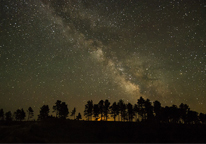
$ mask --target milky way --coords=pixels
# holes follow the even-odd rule
[[[119,1],[109,0],[102,1],[98,0],[77,0],[64,0],[60,1],[56,0],[37,0],[33,1],[21,0],[17,1],[1,0],[0,43],[0,106],[6,111],[10,110],[14,111],[18,108],[22,108],[26,109],[30,106],[38,113],[40,107],[44,104],[48,104],[51,108],[58,99],[67,103],[70,111],[74,107],[83,114],[84,106],[88,100],[92,100],[96,103],[103,99],[108,99],[112,102],[122,99],[126,102],[136,103],[138,98],[141,96],[148,98],[152,101],[159,100],[163,106],[175,104],[186,103],[194,110],[201,112],[206,112],[206,79],[206,27],[206,3],[204,0],[190,1],[185,0],[181,1],[172,0],[168,1],[159,1],[123,0]]]

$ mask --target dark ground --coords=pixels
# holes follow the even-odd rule
[[[13,122],[9,124],[5,123],[1,123],[0,128],[0,142],[3,142],[7,143],[11,142],[20,143],[29,142],[29,143],[33,142],[38,143],[36,142],[61,143],[76,143],[74,142],[83,143],[93,143],[91,142],[100,143],[104,142],[113,143],[113,142],[120,143],[125,143],[148,142],[168,142],[172,143],[175,142],[182,143],[180,142],[189,143],[198,143],[196,142],[206,143],[206,126],[201,124],[197,125],[171,124],[159,124],[127,122],[105,122],[101,121],[97,122],[93,121],[80,121],[66,120],[62,121],[58,120],[35,122]]]

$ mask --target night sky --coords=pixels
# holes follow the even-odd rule
[[[188,104],[193,111],[206,113],[206,0],[200,0],[103,0],[0,0],[0,107],[6,112],[10,110],[13,112],[19,108],[24,108],[26,111],[30,105],[34,110],[35,115],[39,114],[40,107],[45,104],[50,106],[50,112],[57,99],[67,103],[70,112],[75,107],[83,115],[84,106],[88,100],[93,100],[94,103],[98,103],[102,99],[108,99],[111,103],[123,99],[125,103],[129,102],[135,104],[140,96],[148,98],[152,101],[159,100],[163,106],[170,106],[174,104],[178,106],[182,103]]]

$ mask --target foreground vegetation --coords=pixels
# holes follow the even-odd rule
[[[87,101],[85,106],[84,115],[88,121],[92,120],[99,121],[107,121],[108,119],[116,121],[124,121],[134,122],[132,121],[140,122],[138,121],[147,122],[172,123],[195,124],[206,124],[206,114],[201,113],[191,110],[187,104],[180,103],[179,107],[175,105],[162,107],[160,101],[155,101],[152,103],[149,99],[145,99],[141,97],[137,101],[137,103],[133,105],[130,103],[126,104],[123,100],[119,100],[119,102],[115,102],[112,104],[107,100],[100,100],[98,104],[93,104],[92,100]],[[55,116],[49,115],[50,109],[48,105],[43,105],[40,109],[37,121],[54,118],[59,119],[67,119],[70,113],[74,120],[81,120],[82,118],[81,112],[76,115],[76,107],[70,112],[69,111],[66,103],[59,100],[57,100],[55,104],[52,108]],[[10,110],[4,114],[3,109],[0,109],[0,121],[21,121],[26,119],[27,117],[27,121],[31,120],[34,115],[33,109],[30,106],[27,111],[27,115],[23,109],[18,109],[12,114]]]
[[[43,105],[40,109],[37,121],[31,121],[34,115],[33,109],[30,106],[26,112],[22,109],[17,109],[12,115],[11,111],[4,113],[3,109],[0,110],[0,142],[57,142],[117,142],[169,142],[206,142],[205,133],[206,135],[206,115],[202,113],[198,114],[197,112],[190,110],[189,105],[181,103],[179,107],[175,105],[162,107],[160,101],[151,102],[147,99],[140,97],[134,105],[130,103],[126,104],[123,100],[119,100],[119,103],[115,102],[112,104],[107,100],[101,100],[96,104],[91,100],[86,103],[84,113],[86,120],[80,120],[83,118],[79,112],[76,116],[76,107],[70,113],[66,103],[58,100],[52,108],[54,115],[49,115],[50,109],[48,105]],[[69,112],[72,119],[68,119]],[[114,121],[108,121],[109,119]]]

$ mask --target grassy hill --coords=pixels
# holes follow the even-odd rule
[[[110,122],[100,121],[90,121],[56,120],[48,120],[50,121],[32,122],[13,122],[9,124],[1,124],[0,129],[0,142],[13,142],[17,143],[32,142],[46,142],[53,143],[51,142],[59,143],[57,142],[66,143],[72,143],[76,142],[81,143],[90,143],[95,142],[95,143],[106,142],[113,143],[111,142],[122,143],[147,142],[183,142],[188,143],[195,142],[199,142],[206,143],[206,136],[205,138],[206,131],[206,125],[195,125],[173,124],[158,124],[150,123],[120,122],[116,122],[108,121]]]

